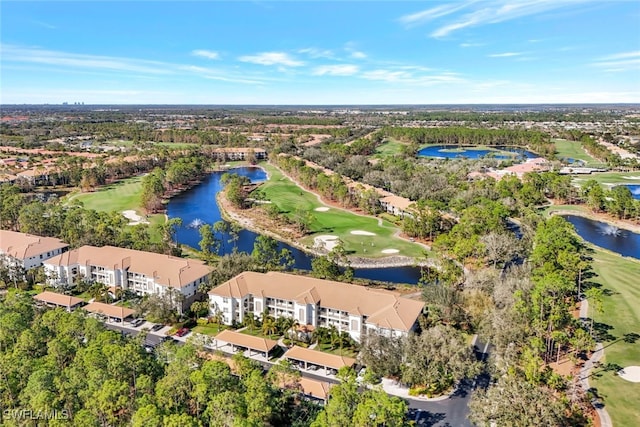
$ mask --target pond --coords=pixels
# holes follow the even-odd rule
[[[200,237],[198,227],[205,223],[212,225],[222,219],[221,214],[216,202],[216,195],[224,187],[220,181],[223,172],[214,172],[205,178],[202,183],[172,198],[167,206],[167,214],[169,218],[180,217],[183,222],[183,226],[177,229],[176,238],[179,243],[199,249]],[[366,279],[398,283],[416,284],[421,276],[421,271],[419,267],[408,266],[404,267],[374,268],[355,269],[355,277]],[[229,242],[231,236],[227,234],[217,234],[216,236],[222,243],[219,251],[220,255],[231,253],[236,245],[239,251],[251,253],[258,234],[242,228],[238,233],[236,242]],[[301,250],[279,241],[279,249],[285,248],[290,250],[295,261],[294,269],[310,270],[313,256]],[[232,170],[232,172],[249,178],[253,182],[259,182],[267,179],[267,175],[263,169],[255,167],[243,167]]]
[[[615,252],[621,255],[640,259],[640,234],[632,232],[628,230],[622,229],[610,224],[574,215],[562,215],[565,219],[574,225],[578,234],[585,240],[595,245]]]
[[[420,157],[430,157],[448,159],[462,158],[473,159],[479,159],[485,156],[500,160],[505,160],[512,159],[521,161],[528,159],[541,157],[534,153],[517,147],[503,146],[493,146],[490,148],[481,148],[474,146],[446,145],[432,145],[420,149],[417,154]],[[508,154],[504,152],[513,153]]]
[[[625,185],[631,192],[633,198],[639,200],[640,200],[640,184],[628,184],[626,185]]]

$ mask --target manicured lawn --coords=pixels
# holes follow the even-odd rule
[[[401,154],[403,149],[408,145],[391,138],[388,139],[382,144],[376,148],[376,152],[374,155],[374,157],[382,158],[391,156],[395,156]]]
[[[209,324],[207,325],[201,325],[195,326],[192,330],[193,332],[215,337],[218,333],[224,330],[230,328],[225,325]]]
[[[595,159],[586,152],[579,141],[570,141],[562,139],[553,139],[552,141],[556,148],[556,157],[561,158],[579,160],[586,162],[586,167],[604,167],[605,164]]]
[[[583,205],[553,205],[544,209],[544,213],[548,215],[549,213],[559,211],[573,211],[578,212],[591,213],[591,210],[587,206]]]
[[[94,192],[88,193],[76,193],[68,199],[78,200],[82,202],[85,208],[106,212],[130,210],[135,210],[138,215],[143,214],[141,207],[141,189],[142,177],[137,176],[104,186]],[[165,214],[155,214],[147,216],[150,223],[150,233],[153,241],[160,241],[160,235],[153,226],[165,223]]]
[[[422,257],[424,250],[421,246],[393,236],[399,229],[389,222],[375,218],[356,214],[322,204],[315,195],[302,189],[271,165],[263,165],[269,175],[269,180],[261,186],[268,200],[277,205],[281,212],[291,216],[300,210],[310,213],[313,218],[310,225],[311,235],[302,239],[302,243],[314,247],[314,236],[327,235],[337,236],[344,243],[344,247],[347,252],[354,255],[373,258],[387,256],[382,250],[387,249],[396,249],[400,251],[395,255],[402,255],[412,257]],[[363,231],[375,234],[371,236],[352,234],[351,231]],[[314,211],[319,207],[329,207],[328,211],[324,212]]]
[[[247,335],[274,340],[277,340],[282,336],[278,334],[269,335],[265,335],[262,333],[262,329],[263,328],[255,326],[252,331],[248,328],[245,328],[236,332],[242,333]]]
[[[351,349],[344,348],[342,349],[338,348],[332,349],[330,344],[320,344],[315,347],[315,350],[320,351],[331,354],[347,357],[356,358],[358,352]]]
[[[640,365],[640,338],[633,343],[623,341],[625,334],[640,334],[640,262],[596,249],[594,256],[594,269],[598,276],[592,280],[602,285],[603,290],[610,294],[603,298],[603,312],[599,313],[591,307],[591,314],[597,323],[611,327],[607,331],[610,336],[608,341],[602,342],[605,346],[605,354],[602,362],[616,364],[621,366]],[[596,372],[591,381],[591,386],[597,389],[598,393],[602,398],[615,426],[623,426],[640,425],[640,383],[632,383],[618,377],[613,371],[603,372]]]
[[[590,180],[594,180],[599,183],[604,185],[609,184],[640,184],[640,170],[635,172],[614,172],[594,173],[590,175],[579,175],[574,177],[572,180],[581,185]]]
[[[78,194],[72,197],[73,199],[81,201],[86,208],[101,211],[120,211],[133,209],[134,210],[139,209],[141,202],[141,187],[142,177],[138,176],[120,181],[103,187],[94,192]]]

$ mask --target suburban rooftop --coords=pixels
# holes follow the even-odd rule
[[[181,288],[210,273],[211,269],[202,261],[175,257],[167,255],[108,246],[101,247],[89,246],[83,246],[77,249],[59,255],[48,260],[46,264],[59,266],[84,265],[93,265],[115,270],[120,269],[143,274],[148,277],[153,277],[157,284],[177,288]]]
[[[70,246],[59,239],[50,237],[44,237],[23,233],[5,230],[0,230],[0,251],[12,257],[23,260],[44,253]]]

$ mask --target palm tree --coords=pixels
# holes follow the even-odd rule
[[[270,336],[276,333],[277,333],[277,329],[275,319],[271,316],[265,316],[267,317],[263,317],[262,326],[262,330],[265,335],[269,335]]]
[[[251,333],[255,327],[257,323],[257,319],[253,313],[248,313],[244,315],[243,321],[243,325],[248,327]]]
[[[328,341],[329,333],[329,329],[328,329],[324,327],[317,327],[313,332],[313,338],[317,343],[318,344],[322,344]]]
[[[341,335],[340,333],[335,326],[336,325],[331,325],[328,332],[329,332],[329,339],[331,347],[332,350],[336,348],[340,344],[341,340]]]
[[[96,302],[97,301],[108,302],[108,288],[103,283],[97,282],[90,287],[89,292]]]

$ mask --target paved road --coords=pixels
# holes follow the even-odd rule
[[[475,380],[464,381],[454,395],[447,399],[439,401],[427,401],[411,399],[406,399],[409,404],[409,419],[415,421],[417,426],[434,427],[473,427],[467,418],[469,410],[468,405],[472,390],[477,387],[486,387],[489,382],[489,375],[483,374]],[[120,331],[127,335],[136,336],[140,331],[125,325],[108,323],[106,327],[111,330]],[[336,383],[339,381],[305,371],[300,371],[303,376],[315,380]],[[146,337],[150,344],[162,342],[163,336],[150,332]],[[259,361],[265,370],[269,369],[274,363],[263,361]],[[180,340],[176,344],[183,344]]]

